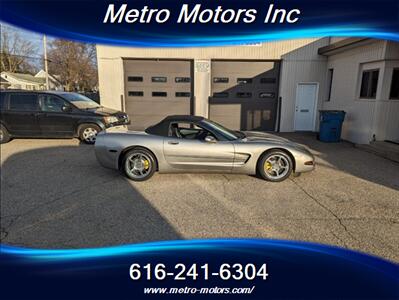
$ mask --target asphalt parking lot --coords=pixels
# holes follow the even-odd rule
[[[1,242],[20,246],[50,248],[95,247],[160,240],[197,238],[236,237],[275,238],[310,241],[331,244],[356,249],[399,262],[399,164],[355,148],[350,143],[326,144],[319,142],[311,135],[285,134],[285,136],[307,145],[316,156],[317,167],[315,171],[280,183],[269,183],[251,176],[240,175],[180,174],[156,174],[148,182],[132,183],[115,171],[102,168],[96,161],[92,146],[82,145],[76,140],[15,140],[1,146]]]

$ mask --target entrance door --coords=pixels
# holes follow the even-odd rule
[[[314,131],[315,123],[315,112],[316,104],[318,89],[318,83],[300,83],[297,87],[296,98],[295,117],[295,121],[294,126],[296,131]]]

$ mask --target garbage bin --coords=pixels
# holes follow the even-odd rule
[[[345,116],[345,111],[331,110],[320,110],[320,121],[319,136],[319,140],[325,142],[339,142],[341,138],[342,124],[344,120]]]

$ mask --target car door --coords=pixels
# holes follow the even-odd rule
[[[188,138],[173,136],[173,134],[169,134],[169,136],[164,138],[164,155],[167,162],[170,166],[177,170],[192,171],[215,171],[230,172],[232,169],[234,158],[234,145],[229,141],[219,141],[215,140],[211,142],[207,142],[204,138]],[[187,124],[185,129],[187,132],[196,125],[191,124]],[[182,128],[179,123],[180,130]]]
[[[75,127],[76,120],[73,116],[72,110],[72,106],[65,100],[58,96],[49,94],[39,94],[39,100],[41,111],[38,117],[38,122],[43,136],[73,136]]]
[[[2,117],[7,128],[11,135],[16,136],[26,136],[33,137],[41,135],[40,128],[38,122],[37,117],[39,110],[38,98],[36,93],[12,92],[8,94],[8,101],[6,98],[6,103],[8,102],[7,109],[2,112]]]

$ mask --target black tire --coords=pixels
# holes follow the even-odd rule
[[[10,141],[11,139],[7,129],[2,125],[0,125],[0,144],[4,144]]]
[[[149,151],[142,148],[138,147],[128,151],[124,156],[122,162],[121,169],[125,176],[131,180],[136,181],[144,181],[150,179],[153,175],[157,169],[157,165],[156,160],[153,154]],[[135,158],[142,161],[138,162],[138,166],[137,175],[132,169],[132,165],[133,163],[131,159]],[[141,171],[144,174],[140,174]]]
[[[291,174],[293,170],[293,163],[290,155],[283,151],[279,150],[272,150],[265,153],[261,158],[258,163],[257,170],[259,175],[264,179],[273,182],[279,182],[283,181],[288,178]],[[274,170],[274,168],[280,168],[281,174],[278,170]]]
[[[79,139],[83,142],[87,144],[94,144],[95,142],[96,136],[101,130],[101,129],[98,125],[94,124],[84,124],[79,127]]]

